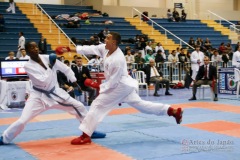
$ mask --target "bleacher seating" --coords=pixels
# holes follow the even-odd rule
[[[125,21],[124,18],[114,17],[91,16],[90,19],[91,24],[87,24],[83,23],[86,21],[82,20],[80,22],[81,27],[79,28],[67,28],[64,26],[62,26],[63,31],[70,37],[74,37],[80,40],[89,40],[91,35],[97,34],[102,30],[104,30],[104,28],[108,27],[110,31],[116,31],[120,33],[124,42],[128,41],[128,39],[133,38],[138,34],[142,34],[141,31],[137,30],[134,26],[131,26],[129,22]],[[61,14],[66,14],[73,15],[73,14],[78,12],[82,13],[85,12],[92,13],[96,13],[97,11],[92,9],[92,7],[84,6],[79,6],[57,5],[53,5],[41,4],[41,7],[51,16],[56,16],[56,13]],[[131,46],[133,49],[135,46],[135,44],[121,44],[119,48],[124,49],[126,45],[127,46]],[[55,20],[56,23],[59,24],[67,23],[67,20]],[[107,20],[111,21],[115,24],[109,25],[111,24],[104,24],[103,22]],[[54,12],[51,11],[54,9]]]
[[[5,21],[5,32],[0,32],[0,57],[4,57],[8,56],[9,51],[14,51],[16,54],[17,50],[19,36],[19,32],[23,32],[26,39],[26,41],[31,40],[38,42],[40,39],[41,35],[33,25],[26,16],[27,15],[23,14],[22,13],[18,8],[16,5],[16,14],[8,13],[7,14],[5,10],[8,8],[9,4],[9,3],[4,2],[0,2],[0,13],[2,13],[4,17]],[[48,53],[54,52],[51,49],[50,45],[48,45]]]
[[[214,48],[218,48],[219,47],[221,42],[222,42],[226,43],[231,42],[229,38],[227,36],[223,35],[218,31],[216,31],[212,28],[207,26],[207,25],[200,22],[200,20],[188,20],[185,22],[169,22],[168,19],[165,19],[153,18],[154,21],[182,39],[186,42],[188,43],[190,37],[193,37],[195,41],[198,37],[203,39],[204,42],[207,37],[211,41],[212,45]],[[168,37],[172,39],[177,43],[179,43],[179,40],[173,36],[172,35],[168,35]],[[154,25],[154,28],[157,29],[163,33],[164,33],[164,30],[163,30],[159,27],[156,25]],[[182,45],[185,46],[187,45]]]

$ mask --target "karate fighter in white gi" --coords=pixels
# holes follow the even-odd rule
[[[87,113],[86,109],[82,103],[74,99],[65,91],[58,86],[57,75],[56,71],[58,70],[66,74],[70,81],[75,83],[76,79],[74,74],[70,67],[67,66],[63,63],[58,60],[49,58],[49,55],[39,55],[39,50],[37,44],[34,42],[28,42],[25,47],[31,59],[26,63],[24,67],[31,81],[32,85],[32,89],[30,95],[22,112],[21,117],[7,128],[3,133],[0,139],[0,145],[7,144],[11,142],[25,127],[26,123],[44,111],[51,109],[58,109],[66,111],[76,116],[77,119],[81,122]],[[105,133],[98,132],[93,133],[96,137],[93,138],[103,138]]]
[[[127,66],[126,60],[122,51],[118,46],[121,42],[121,37],[118,33],[114,32],[110,32],[107,36],[105,40],[105,44],[100,45],[96,46],[77,46],[77,53],[82,54],[88,55],[93,54],[100,56],[104,61],[104,73],[106,80],[106,82],[100,85],[100,93],[96,99],[92,103],[89,111],[80,126],[80,129],[84,132],[81,136],[76,138],[71,141],[71,144],[76,145],[91,143],[91,138],[90,138],[98,123],[100,123],[107,114],[112,110],[114,106],[122,102],[126,102],[126,103],[144,113],[150,114],[161,115],[167,115],[175,117],[177,123],[180,124],[182,120],[182,115],[183,111],[181,108],[175,109],[171,108],[170,105],[158,103],[153,103],[149,101],[142,100],[139,96],[137,92],[138,86],[137,81],[132,78],[128,75]]]

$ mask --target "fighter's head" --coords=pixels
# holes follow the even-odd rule
[[[39,54],[39,49],[37,44],[35,43],[37,42],[32,41],[28,41],[25,45],[25,49],[26,51],[29,55],[31,59],[37,59]]]

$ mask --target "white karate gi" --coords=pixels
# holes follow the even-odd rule
[[[21,117],[17,121],[12,124],[4,131],[3,135],[3,143],[10,143],[24,128],[25,124],[36,116],[45,111],[49,109],[60,109],[68,112],[76,116],[79,121],[81,122],[87,113],[86,109],[82,103],[74,99],[65,91],[58,86],[57,77],[56,71],[59,70],[67,76],[71,82],[75,82],[76,80],[73,72],[70,67],[68,67],[63,63],[57,60],[53,68],[51,70],[49,67],[49,55],[39,55],[47,69],[46,70],[36,62],[31,59],[25,65],[25,69],[30,79],[33,86],[40,89],[47,91],[52,90],[55,86],[55,90],[52,92],[56,95],[50,94],[51,97],[49,97],[45,94],[34,89],[31,90],[30,95],[22,112]],[[65,104],[69,104],[68,106]],[[57,97],[60,96],[61,98]]]
[[[191,63],[192,75],[192,79],[195,80],[197,74],[200,66],[204,64],[204,53],[200,51],[199,50],[199,54],[197,51],[195,51],[191,53],[191,58],[190,56]],[[197,62],[199,59],[201,63],[199,65]]]
[[[233,53],[232,64],[234,67],[240,67],[240,51],[237,51]]]
[[[15,3],[13,2],[11,3],[9,3],[9,8],[6,9],[7,13],[8,12],[12,11],[12,13],[15,13]]]
[[[16,57],[19,58],[22,56],[21,53],[21,49],[24,48],[25,48],[25,38],[26,37],[22,36],[20,38],[19,36],[18,45],[18,51]]]
[[[137,81],[131,78],[128,74],[127,69],[127,65],[126,60],[123,53],[120,48],[115,51],[108,57],[107,56],[108,50],[105,49],[105,44],[95,46],[77,46],[77,53],[88,55],[93,54],[97,55],[103,58],[104,62],[104,73],[106,80],[106,82],[100,85],[100,93],[96,99],[93,102],[89,111],[80,126],[80,129],[85,133],[91,136],[93,132],[96,128],[97,124],[101,122],[106,115],[112,110],[114,106],[122,102],[126,102],[126,103],[144,113],[150,114],[161,115],[167,115],[167,112],[170,105],[158,103],[153,103],[149,101],[145,101],[141,99],[137,93],[138,86]]]

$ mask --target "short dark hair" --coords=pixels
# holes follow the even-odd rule
[[[69,60],[64,60],[64,64],[68,63],[69,64],[70,64]]]
[[[28,51],[31,45],[31,43],[35,42],[33,41],[29,41],[27,42],[26,42],[25,46],[25,50]]]
[[[81,57],[77,57],[76,59],[83,59]]]
[[[113,40],[116,40],[118,46],[121,42],[121,37],[119,33],[115,32],[110,32],[111,36],[112,34]]]

